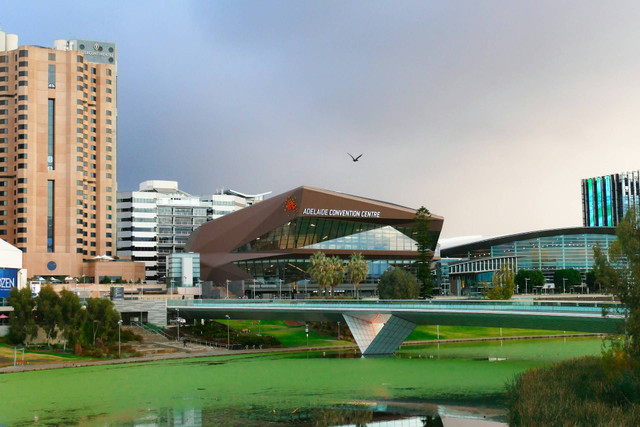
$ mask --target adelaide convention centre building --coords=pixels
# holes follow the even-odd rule
[[[413,239],[416,209],[371,199],[320,189],[302,186],[204,224],[192,233],[187,243],[186,250],[200,253],[201,280],[221,285],[228,281],[242,281],[269,287],[278,284],[289,292],[303,292],[302,284],[311,291],[313,287],[308,272],[311,256],[317,252],[346,259],[355,253],[362,253],[369,265],[369,276],[360,289],[366,292],[368,283],[370,291],[374,289],[380,275],[390,267],[411,268],[417,254],[416,243]],[[443,225],[443,218],[432,214],[430,223],[431,241],[434,249]]]

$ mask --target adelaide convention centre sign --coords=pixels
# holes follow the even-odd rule
[[[355,210],[333,209],[327,209],[305,208],[302,212],[303,215],[321,216],[338,217],[350,217],[373,218],[380,218],[380,211]]]

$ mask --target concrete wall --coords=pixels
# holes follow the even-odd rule
[[[167,327],[167,309],[166,300],[148,300],[144,299],[142,300],[131,300],[113,301],[114,304],[117,311],[121,313],[137,313],[144,312],[148,313],[148,322],[158,326]]]

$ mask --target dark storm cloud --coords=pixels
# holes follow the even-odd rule
[[[417,207],[423,205],[445,217],[444,235],[505,233],[580,224],[580,177],[640,168],[637,154],[639,91],[639,9],[634,2],[394,2],[359,1],[121,2],[104,5],[65,3],[55,8],[45,2],[35,2],[29,13],[10,3],[0,22],[6,31],[19,33],[23,44],[52,44],[54,38],[84,37],[116,41],[118,47],[119,189],[133,189],[144,179],[176,179],[184,190],[202,195],[224,185],[244,192],[283,191],[304,184],[353,193]],[[38,24],[29,29],[20,25],[23,19],[36,15]],[[354,165],[346,152],[365,155]]]

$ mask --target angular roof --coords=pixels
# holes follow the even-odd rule
[[[441,256],[454,256],[459,253],[472,251],[506,243],[517,241],[527,240],[537,238],[565,235],[586,234],[604,234],[615,235],[615,227],[570,227],[563,228],[539,230],[519,233],[489,238],[459,245],[446,247],[440,251]]]

